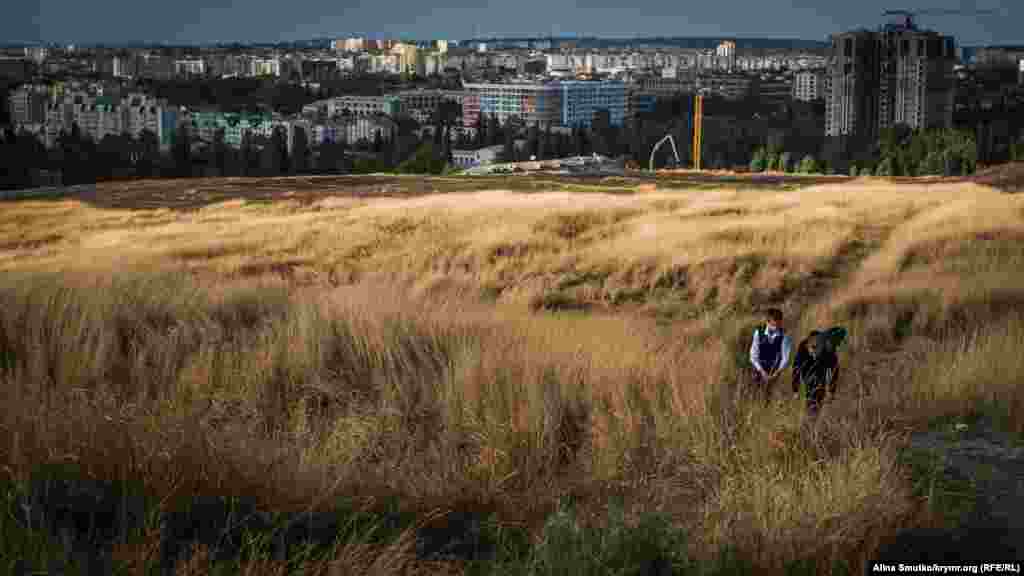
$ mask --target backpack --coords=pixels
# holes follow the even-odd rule
[[[833,354],[837,353],[840,347],[845,340],[848,332],[844,327],[836,326],[820,332],[817,337],[817,342],[819,350],[823,353],[829,354]]]

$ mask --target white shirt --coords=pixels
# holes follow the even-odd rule
[[[778,331],[770,331],[765,327],[762,326],[755,331],[752,344],[750,350],[750,361],[759,372],[765,371],[758,361],[759,346],[758,339],[758,332],[764,330],[766,335],[771,336]],[[791,348],[792,344],[791,339],[787,334],[783,333],[783,339],[781,349],[781,356],[778,369],[780,371],[786,368],[791,354]]]

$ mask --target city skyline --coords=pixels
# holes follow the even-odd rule
[[[1024,32],[1016,24],[1024,14],[1017,0],[995,0],[955,3],[948,0],[918,1],[895,5],[888,1],[830,2],[828,8],[810,0],[725,0],[693,8],[657,0],[638,0],[625,7],[603,0],[586,3],[563,0],[528,0],[500,3],[492,0],[481,6],[462,0],[451,0],[430,4],[400,0],[389,3],[331,3],[320,0],[296,0],[287,4],[287,12],[282,13],[282,4],[265,0],[180,0],[174,3],[156,3],[143,7],[127,0],[96,0],[90,3],[50,0],[44,3],[9,6],[0,29],[0,36],[10,40],[79,43],[144,41],[158,43],[270,42],[349,36],[465,39],[475,37],[590,36],[616,38],[660,36],[742,38],[747,37],[825,40],[828,35],[856,28],[875,28],[885,22],[882,11],[892,9],[931,9],[998,10],[997,15],[932,15],[919,17],[919,26],[955,36],[959,45],[1024,44]],[[547,15],[540,24],[537,14]]]

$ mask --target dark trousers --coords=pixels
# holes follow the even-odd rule
[[[806,394],[807,408],[809,412],[816,413],[824,403],[826,396],[826,387],[823,385],[814,385],[809,386]]]
[[[766,402],[770,400],[773,386],[775,382],[764,379],[757,370],[752,368],[748,371],[747,380],[744,392],[748,397],[752,397],[760,399]]]

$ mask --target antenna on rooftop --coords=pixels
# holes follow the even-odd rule
[[[985,10],[943,9],[927,9],[911,10],[894,9],[883,11],[883,16],[902,16],[904,20],[903,27],[909,30],[916,30],[915,16],[923,15],[956,16],[979,16],[999,14],[999,11],[991,9]]]

